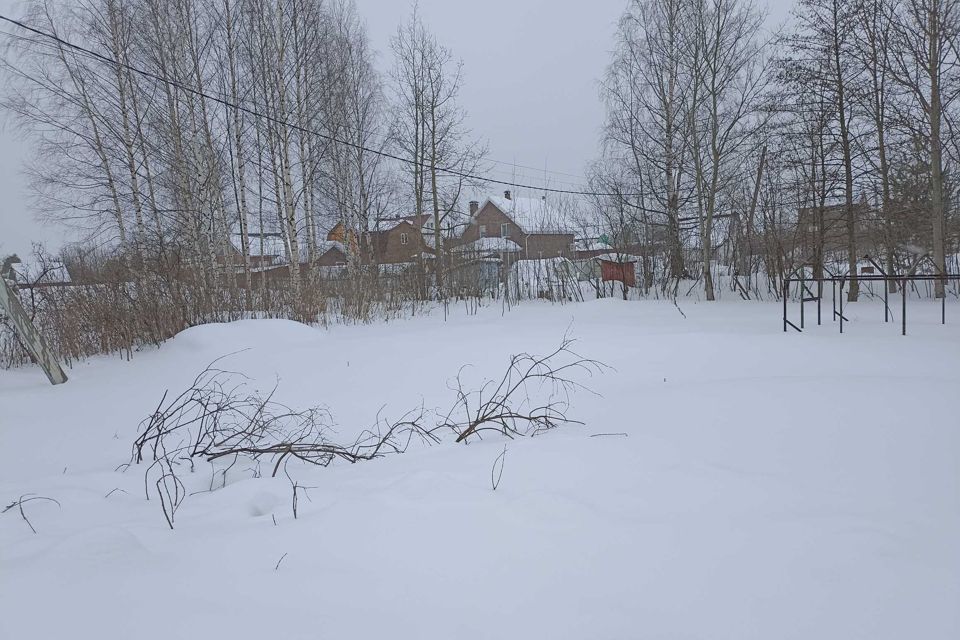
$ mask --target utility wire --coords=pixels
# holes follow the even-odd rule
[[[346,146],[382,157],[424,169],[430,168],[428,164],[372,148],[297,125],[264,113],[260,111],[205,92],[155,73],[112,58],[64,39],[53,33],[47,32],[0,13],[0,19],[33,34],[50,40],[62,46],[100,61],[206,99],[237,110],[257,118],[267,120],[305,134],[314,135],[329,142]],[[539,192],[581,196],[606,197],[635,197],[641,194],[608,193],[596,192],[583,189],[563,189],[508,180],[504,180],[447,167],[435,167],[438,172],[464,179]]]
[[[264,119],[319,138],[423,169],[430,169],[428,164],[359,144],[295,124],[221,97],[118,60],[79,45],[10,17],[0,14],[1,20],[33,34],[51,40],[50,46],[60,45],[101,62],[114,66],[231,108],[238,110],[254,117]],[[626,200],[628,198],[640,198],[644,194],[625,192],[600,192],[587,190],[571,182],[553,179],[555,183],[566,184],[576,188],[566,189],[526,183],[515,180],[498,179],[489,175],[481,175],[446,167],[436,167],[438,172],[465,179],[545,193],[611,198],[617,199],[632,209],[656,215],[669,215],[666,211],[646,207]],[[491,163],[538,171],[542,170],[514,163],[492,160]],[[805,178],[787,179],[786,184],[799,185],[806,182]],[[0,31],[0,35],[22,40],[30,38]],[[751,178],[752,170],[743,171],[743,179]],[[548,172],[573,177],[573,174],[562,174],[558,172]],[[790,132],[800,136],[804,132]]]

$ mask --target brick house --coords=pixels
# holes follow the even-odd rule
[[[575,235],[574,225],[568,222],[559,211],[541,198],[514,198],[509,190],[501,197],[489,197],[481,204],[477,202],[470,202],[470,219],[461,236],[452,243],[456,246],[479,242],[488,238],[497,238],[511,241],[519,247],[518,256],[521,260],[545,259],[558,257],[573,258],[575,251]]]
[[[345,232],[343,223],[337,223],[327,234],[327,241],[337,242],[354,250],[360,250],[366,261],[376,264],[396,264],[413,263],[424,253],[433,254],[433,249],[425,239],[433,216],[424,214],[418,218],[414,216],[386,218],[377,221],[377,229],[361,234],[361,242],[357,242],[352,233]]]

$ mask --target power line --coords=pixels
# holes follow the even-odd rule
[[[295,124],[221,97],[115,59],[64,39],[56,35],[0,14],[0,19],[30,33],[50,40],[53,47],[57,44],[99,61],[125,70],[248,114],[329,141],[420,168],[430,168],[425,163],[396,155],[386,151],[375,149]],[[625,200],[629,198],[642,198],[644,194],[627,192],[601,192],[588,190],[571,181],[553,179],[554,184],[569,185],[574,188],[558,188],[521,182],[516,179],[500,179],[489,175],[481,175],[446,167],[437,167],[438,172],[470,180],[529,190],[536,192],[618,199],[632,209],[655,215],[669,215],[666,211],[648,208]],[[492,163],[537,172],[543,169],[495,160],[488,160]],[[803,177],[795,177],[778,183],[789,186],[806,185],[807,179]],[[0,35],[22,40],[38,41],[27,37],[0,31]],[[752,179],[752,169],[742,172],[742,179]],[[780,135],[801,135],[806,132],[788,132],[780,131]],[[572,177],[580,177],[559,172],[547,172]],[[734,173],[728,179],[735,181],[739,174]],[[492,171],[505,171],[502,169],[492,169]]]
[[[34,34],[53,41],[64,47],[103,62],[209,100],[258,118],[273,122],[299,132],[314,135],[324,140],[424,169],[431,168],[427,164],[380,150],[375,149],[285,121],[257,110],[208,93],[155,73],[115,59],[79,45],[10,17],[0,14],[1,20]],[[436,167],[436,171],[463,179],[547,193],[581,196],[610,197],[638,196],[640,194],[625,194],[594,192],[584,189],[563,189],[499,179],[446,167]]]

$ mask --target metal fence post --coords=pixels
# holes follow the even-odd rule
[[[0,276],[0,307],[10,318],[15,331],[21,341],[35,361],[43,370],[52,385],[62,384],[67,381],[67,377],[43,338],[24,309],[19,299],[7,283],[5,279]]]
[[[843,324],[844,320],[843,309],[843,292],[845,284],[845,280],[841,280],[840,284],[839,295],[839,321],[840,333],[843,334]]]
[[[906,322],[907,300],[907,280],[903,279],[901,283],[902,295],[902,335],[906,337]]]
[[[789,279],[785,277],[783,287],[783,331],[787,333],[787,299],[789,292]]]

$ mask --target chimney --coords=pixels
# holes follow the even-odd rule
[[[471,218],[477,214],[479,207],[479,201],[469,201],[469,211]]]
[[[504,194],[505,199],[510,200],[512,199],[512,195],[510,190],[506,190],[505,189]]]

